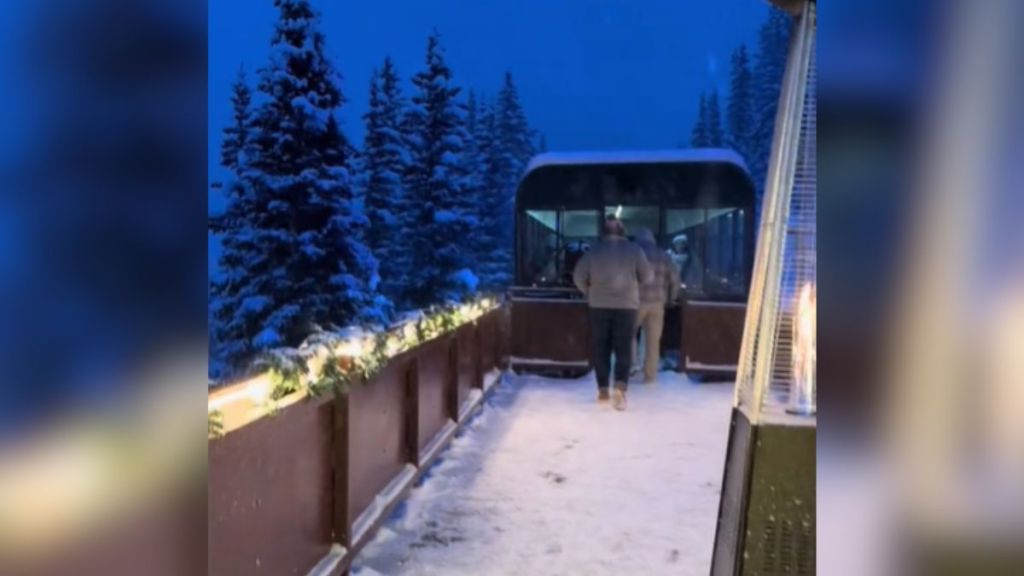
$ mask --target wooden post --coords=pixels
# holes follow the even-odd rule
[[[406,461],[418,467],[419,463],[419,413],[418,406],[419,402],[418,361],[415,356],[411,356],[405,368],[405,399],[404,406],[405,416],[403,420],[405,427],[405,451]]]
[[[459,356],[460,352],[459,339],[460,328],[453,332],[448,344],[448,367],[446,372],[445,393],[446,407],[449,418],[454,422],[458,422],[459,416],[459,388],[458,384],[459,372]]]
[[[334,409],[333,420],[333,516],[333,530],[334,540],[347,549],[351,548],[352,542],[351,524],[350,515],[349,460],[350,421],[349,412],[350,406],[348,394],[336,391],[333,404]]]
[[[474,343],[473,349],[475,353],[473,358],[474,370],[473,388],[477,388],[482,389],[483,385],[483,381],[482,350],[483,350],[481,333],[481,324],[478,319],[472,326]]]
[[[684,291],[680,299],[679,314],[679,361],[675,371],[682,374],[686,369],[686,356],[687,352],[686,341],[686,326],[687,318],[686,311],[688,300]]]
[[[509,331],[507,308],[503,306],[498,308],[494,312],[496,352],[495,363],[495,367],[499,369],[503,369],[507,368],[506,364],[507,358],[506,354],[510,330]]]

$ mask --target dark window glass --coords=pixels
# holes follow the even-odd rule
[[[746,243],[743,233],[742,222],[746,212],[732,207],[722,209],[708,209],[705,227],[707,233],[706,250],[707,259],[705,271],[705,292],[711,295],[727,297],[741,296],[745,294],[747,282],[746,253]]]
[[[560,231],[562,236],[559,266],[561,285],[572,286],[572,274],[576,264],[582,256],[598,240],[599,222],[599,213],[595,210],[566,210],[561,213],[562,218]]]
[[[523,264],[524,277],[519,279],[529,285],[548,285],[554,283],[557,279],[557,268],[556,261],[558,245],[557,225],[558,215],[556,211],[550,210],[532,210],[525,212],[524,224],[522,228]]]
[[[543,286],[571,286],[573,269],[580,258],[598,238],[599,214],[596,210],[532,210],[525,212],[525,222],[522,232],[523,277],[518,280],[526,285]]]

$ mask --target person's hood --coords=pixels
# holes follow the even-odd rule
[[[656,245],[656,241],[652,232],[652,231],[646,228],[639,228],[636,233],[635,236],[637,243],[643,245],[648,246],[652,246]]]

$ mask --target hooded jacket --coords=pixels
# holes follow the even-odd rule
[[[636,234],[637,243],[643,251],[652,269],[652,277],[650,282],[642,283],[640,287],[640,302],[644,304],[664,304],[668,302],[673,302],[678,298],[681,283],[679,270],[668,254],[658,248],[651,230],[641,228]]]

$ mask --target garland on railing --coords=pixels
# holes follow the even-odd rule
[[[288,348],[271,350],[260,356],[255,365],[256,371],[266,375],[269,382],[269,390],[264,390],[254,383],[249,398],[261,398],[268,414],[276,414],[280,407],[279,401],[300,392],[312,396],[318,396],[328,392],[347,393],[354,385],[371,380],[394,357],[421,344],[454,331],[462,325],[473,322],[498,306],[500,302],[492,297],[479,297],[466,303],[436,306],[418,314],[418,318],[384,330],[368,330],[350,329],[341,333],[322,331],[311,336],[298,349]],[[212,408],[209,412],[209,437],[218,437],[224,434],[223,413]]]
[[[208,438],[217,438],[222,437],[224,433],[223,413],[218,410],[213,410],[208,413]]]

